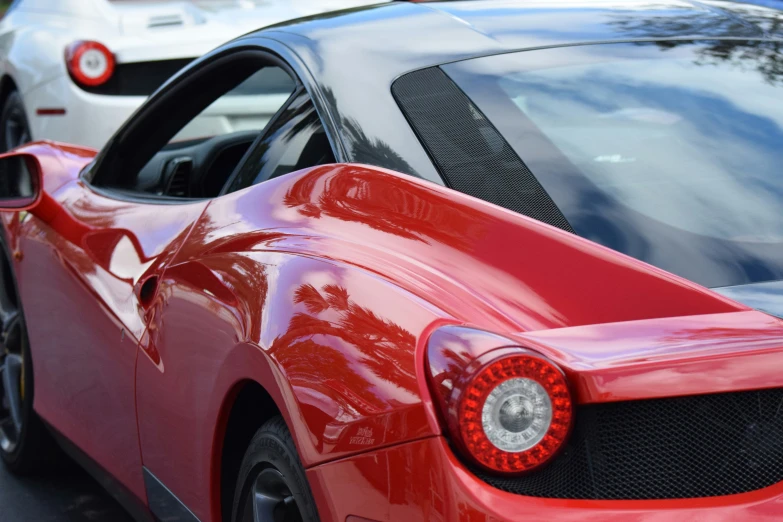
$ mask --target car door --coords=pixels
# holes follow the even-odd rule
[[[173,255],[204,208],[207,202],[195,202],[179,205],[159,205],[125,200],[98,192],[82,180],[74,180],[58,191],[54,196],[86,231],[81,241],[75,241],[32,217],[26,219],[21,247],[24,257],[19,273],[20,287],[29,331],[35,377],[35,408],[44,419],[135,495],[144,498],[135,404],[134,380],[138,343],[145,329],[145,299],[154,279],[145,279],[145,273],[153,273]]]
[[[188,437],[172,429],[186,413],[179,390],[189,388],[199,377],[178,371],[180,362],[166,352],[157,355],[147,342],[139,350],[166,268],[213,197],[219,194],[250,146],[260,139],[263,128],[303,89],[265,54],[241,45],[206,57],[154,95],[103,149],[78,179],[69,169],[63,183],[49,193],[68,217],[66,225],[49,225],[31,215],[25,216],[18,251],[24,256],[18,275],[28,325],[35,377],[35,408],[41,416],[121,488],[112,488],[114,493],[128,493],[142,501],[156,498],[143,467],[162,473],[171,460],[159,451],[173,446],[159,444],[160,438],[179,444]],[[137,415],[136,364],[156,375],[150,383],[139,378],[139,403],[154,413]],[[177,357],[190,357],[187,349],[176,352]],[[171,511],[159,517],[170,520]],[[146,419],[139,431],[139,418]]]
[[[156,296],[159,278],[208,204],[211,192],[218,193],[224,183],[210,184],[210,176],[197,174],[226,171],[224,181],[242,156],[241,146],[247,148],[294,87],[291,82],[280,84],[280,74],[273,74],[271,91],[253,107],[241,89],[219,103],[226,93],[246,81],[254,82],[267,62],[243,47],[204,60],[201,67],[194,67],[151,98],[110,142],[78,179],[73,179],[51,194],[62,206],[77,234],[47,225],[28,215],[20,249],[25,255],[20,285],[31,341],[35,380],[35,409],[55,429],[137,499],[147,499],[137,419],[135,377],[139,343],[147,327],[148,309]],[[208,70],[217,63],[225,73],[212,76]],[[165,409],[167,397],[155,397]],[[193,95],[182,95],[189,88]]]
[[[222,396],[220,368],[228,353],[235,347],[237,340],[237,317],[224,306],[226,300],[231,301],[225,290],[228,283],[219,279],[226,258],[219,255],[204,259],[191,259],[182,246],[180,262],[173,261],[164,274],[147,334],[142,340],[142,348],[137,370],[137,403],[141,444],[152,512],[162,518],[173,504],[192,512],[200,520],[210,520],[214,473],[211,453],[203,448],[211,447],[216,428],[214,417]],[[334,163],[333,151],[317,112],[307,92],[300,88],[291,97],[248,151],[225,185],[224,192],[242,189],[288,173],[321,164]],[[202,216],[186,243],[198,250],[211,223]],[[250,289],[262,283],[251,272],[244,283]],[[220,196],[209,204],[226,208]],[[242,228],[241,217],[236,216],[236,226]]]

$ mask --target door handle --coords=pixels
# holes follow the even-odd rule
[[[156,273],[152,275],[148,276],[138,282],[134,290],[141,306],[146,309],[151,305],[157,293],[159,285],[159,277]]]

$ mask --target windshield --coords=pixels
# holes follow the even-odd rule
[[[713,288],[783,278],[783,56],[780,41],[712,41],[610,44],[539,50],[481,58],[444,66],[443,70],[458,84],[500,131],[539,180],[577,234]]]

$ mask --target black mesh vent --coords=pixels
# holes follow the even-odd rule
[[[500,489],[517,494],[537,497],[579,499],[666,499],[708,497],[736,494],[760,489],[783,481],[783,389],[768,390],[601,404],[581,407],[577,414],[575,431],[567,447],[544,469],[521,478],[507,479],[476,473],[482,480]]]
[[[114,72],[110,79],[104,84],[96,87],[79,86],[90,93],[105,95],[140,96],[149,96],[168,79],[191,62],[193,59],[174,59],[166,60],[117,64]]]
[[[392,93],[448,185],[456,190],[571,232],[571,226],[535,177],[491,123],[445,73],[438,68],[430,68],[407,74],[395,81],[392,87]]]

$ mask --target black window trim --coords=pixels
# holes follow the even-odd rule
[[[351,159],[343,137],[340,132],[336,119],[337,114],[330,110],[325,94],[315,76],[302,58],[286,43],[286,39],[290,38],[290,33],[271,28],[259,35],[253,34],[247,36],[247,41],[276,55],[288,63],[307,91],[320,118],[329,141],[337,163],[350,163]]]
[[[307,98],[307,101],[313,105],[322,127],[325,127],[323,120],[317,110],[311,96],[303,86],[299,86],[292,94],[283,106],[276,113],[246,152],[226,182],[218,197],[231,193],[229,189],[237,177],[242,171],[248,159],[259,145],[268,137],[270,132],[278,121],[291,105],[301,97]],[[333,157],[335,153],[333,144],[332,145],[331,140],[329,144]],[[252,186],[258,183],[255,183],[248,186]],[[243,187],[242,190],[249,187]]]
[[[246,162],[253,152],[267,136],[271,129],[274,128],[277,122],[288,109],[292,103],[300,97],[303,93],[307,93],[306,89],[299,84],[286,101],[273,116],[244,154],[234,170],[227,179],[217,198],[227,194],[228,189],[241,171]]]

